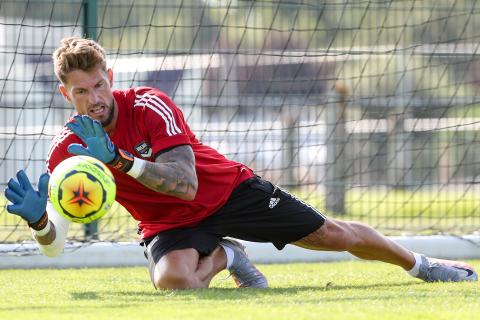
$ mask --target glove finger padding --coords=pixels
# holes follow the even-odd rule
[[[101,137],[105,135],[105,131],[101,123],[96,120],[94,120],[92,125],[93,127],[94,133],[96,136]]]
[[[8,188],[15,192],[22,197],[24,197],[25,193],[25,192],[19,184],[19,183],[12,178],[11,178],[7,184]],[[8,190],[7,188],[6,190]]]
[[[5,196],[8,200],[14,204],[18,204],[22,202],[24,198],[10,188],[6,188],[4,192]]]
[[[81,126],[77,123],[72,122],[68,122],[66,125],[66,127],[70,130],[82,140],[84,141],[87,137],[84,133],[84,131]]]
[[[33,188],[24,170],[19,170],[17,173],[17,178],[23,190],[24,190],[27,192],[31,190],[33,190]]]
[[[48,173],[43,173],[40,177],[38,183],[38,191],[42,199],[46,199],[48,196],[48,186],[50,175],[49,177]]]
[[[84,115],[80,116],[76,116],[74,117],[75,121],[79,121],[78,122],[82,128],[84,133],[88,136],[90,136],[95,135],[94,122],[94,120],[88,116]]]
[[[20,215],[18,213],[21,208],[22,204],[15,204],[13,205],[7,205],[6,208],[9,213]]]
[[[67,148],[68,152],[75,155],[79,155],[92,156],[88,149],[84,147],[80,144],[72,143],[74,144],[70,144]]]

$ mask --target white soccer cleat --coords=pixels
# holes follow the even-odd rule
[[[466,263],[432,258],[428,258],[422,255],[422,262],[419,267],[419,273],[416,277],[427,282],[450,282],[473,281],[478,281],[478,276],[474,268]]]

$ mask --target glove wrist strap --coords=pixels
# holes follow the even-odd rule
[[[47,225],[49,221],[47,212],[45,211],[44,213],[39,220],[33,223],[29,222],[28,221],[28,226],[36,231],[44,229]]]
[[[122,149],[118,148],[116,148],[116,155],[114,159],[110,162],[108,164],[114,168],[118,170],[123,172],[127,172],[131,169],[133,165],[134,159],[133,155],[126,151]]]

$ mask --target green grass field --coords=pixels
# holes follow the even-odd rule
[[[424,283],[407,275],[400,268],[375,262],[348,261],[350,262],[269,265],[258,266],[269,278],[271,288],[265,290],[245,289],[235,289],[231,279],[221,279],[228,276],[225,272],[214,278],[211,289],[203,289],[180,291],[155,291],[150,283],[146,268],[90,269],[36,270],[0,270],[0,319],[116,319],[269,319],[428,319],[478,319],[480,314],[479,283]],[[480,270],[480,260],[469,261]]]

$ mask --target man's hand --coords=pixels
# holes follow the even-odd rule
[[[10,205],[7,205],[7,212],[20,216],[30,224],[35,224],[41,220],[46,211],[49,176],[46,172],[40,176],[38,184],[38,191],[34,190],[26,174],[22,169],[17,172],[17,178],[18,182],[13,179],[13,178],[9,180],[7,188],[5,190],[5,197],[14,204]]]
[[[70,144],[67,149],[71,154],[78,155],[83,155],[93,157],[123,172],[128,172],[132,167],[134,159],[133,155],[126,151],[118,148],[113,144],[110,138],[103,128],[100,122],[85,115],[78,115],[74,117],[75,122],[70,122],[66,124],[67,128],[71,130],[75,134],[85,143],[86,148],[79,144]]]
[[[102,127],[101,123],[85,115],[78,115],[74,117],[75,122],[70,122],[66,124],[67,128],[71,130],[75,134],[85,143],[86,148],[79,144],[72,144],[68,146],[68,151],[73,154],[78,155],[83,155],[93,157],[105,163],[111,163],[116,157],[117,153],[114,145],[108,135]]]

